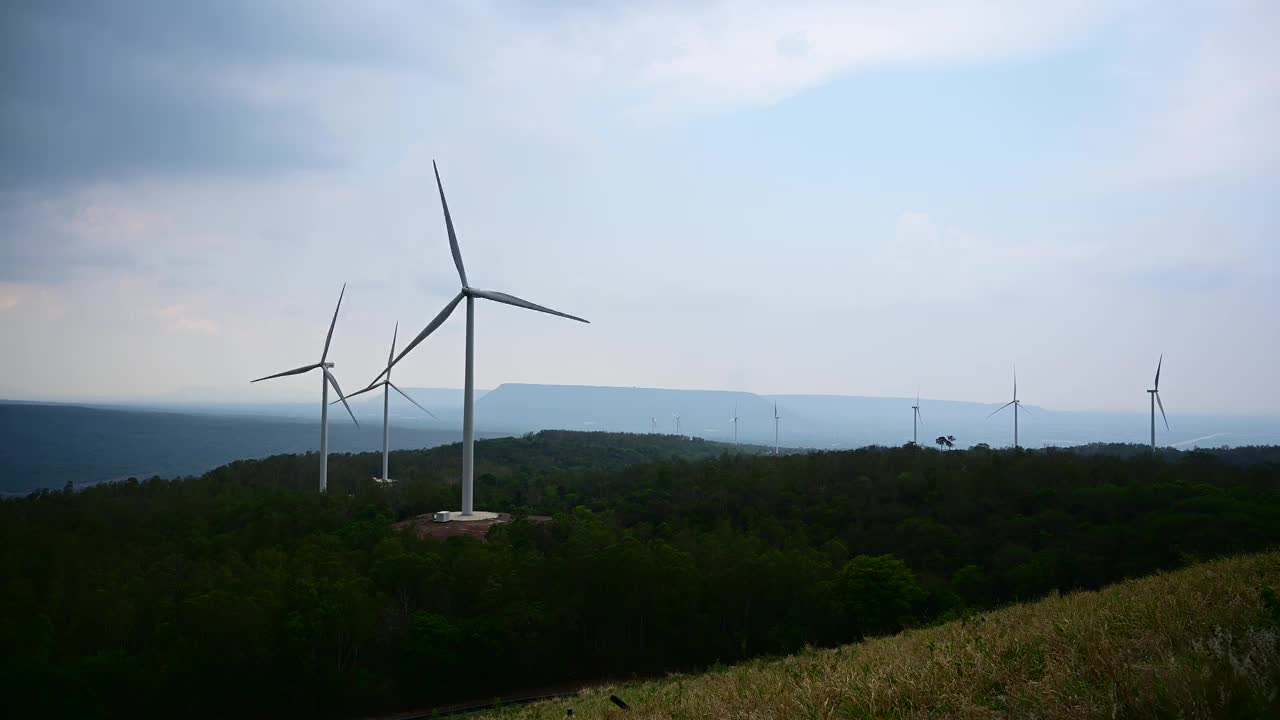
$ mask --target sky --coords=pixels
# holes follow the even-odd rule
[[[1142,411],[1162,352],[1161,396],[1172,418],[1178,413],[1280,414],[1280,132],[1280,4],[1272,2],[666,2],[168,2],[160,0],[18,2],[4,3],[0,35],[0,398],[298,399],[314,397],[318,375],[249,386],[250,378],[317,361],[340,288],[347,286],[330,358],[348,390],[367,384],[383,366],[395,323],[411,338],[458,290],[431,168],[438,162],[471,283],[588,318],[589,326],[484,301],[476,310],[477,387],[524,382],[892,396],[988,401],[1007,399],[1016,364],[1020,398],[1055,409]],[[464,369],[461,311],[395,369],[400,386],[459,387]]]

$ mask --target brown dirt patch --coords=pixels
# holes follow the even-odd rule
[[[470,536],[483,541],[492,527],[496,525],[511,522],[513,517],[507,513],[499,513],[497,518],[464,522],[456,521],[441,523],[433,522],[433,514],[424,514],[395,523],[393,528],[410,530],[419,537],[443,540],[451,537]],[[526,516],[527,520],[535,522],[548,522],[551,518],[547,516]]]

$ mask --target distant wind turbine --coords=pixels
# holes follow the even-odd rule
[[[328,396],[328,389],[331,384],[346,408],[354,423],[358,424],[334,376],[330,371],[336,364],[326,361],[337,317],[345,291],[344,283],[328,332],[321,358],[319,362],[256,379],[250,382],[255,383],[265,380],[305,373],[318,368],[322,370],[322,396],[321,419],[319,491],[323,493],[327,490],[328,424],[327,420]]]
[[[393,389],[434,419],[438,418],[397,386],[391,382],[391,362],[395,351],[396,339],[398,335],[398,322],[393,332],[393,339],[388,357],[388,365],[384,379],[375,382],[369,386],[345,397],[350,398],[370,391],[380,386],[384,389],[383,453],[382,458],[382,482],[389,482],[388,470],[389,458],[389,391]]]
[[[1013,399],[987,416],[988,419],[1007,407],[1013,406],[1014,410],[1014,449],[1019,448],[1018,433],[1018,409],[1022,406],[1022,402],[1017,399],[1016,365],[1014,368]]]
[[[734,444],[738,445],[738,424],[739,420],[737,403],[735,403],[734,413],[730,420],[733,424],[734,430]]]
[[[480,298],[587,323],[585,319],[564,313],[500,292],[476,289],[469,285],[462,260],[459,246],[437,167],[432,161],[452,255],[461,283],[461,290],[424,328],[374,381],[378,379],[448,319],[461,301],[466,298],[466,325],[464,391],[462,484],[462,517],[473,516],[474,448],[474,315],[475,299]]]
[[[1151,399],[1151,448],[1154,453],[1156,446],[1156,435],[1155,412],[1158,403],[1160,411],[1163,420],[1166,425],[1166,429],[1170,430],[1158,391],[1159,380],[1162,363],[1162,354],[1158,362],[1157,370],[1154,381],[1154,388],[1147,391],[1150,395]]]
[[[920,399],[919,392],[918,390],[916,404],[912,406],[913,412],[913,444],[918,444],[918,426],[923,424],[922,416],[920,410]]]
[[[651,433],[656,434],[657,432],[657,424],[656,417],[651,417]]]
[[[780,415],[779,415],[776,402],[775,401],[774,406],[775,434],[775,450],[774,454],[775,456],[779,455],[779,425]]]
[[[680,436],[680,415],[673,413],[675,424],[675,434]]]

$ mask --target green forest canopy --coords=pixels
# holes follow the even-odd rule
[[[940,451],[910,447],[772,456],[728,453],[723,445],[666,436],[548,432],[479,444],[477,493],[482,509],[554,516],[548,524],[520,521],[494,528],[487,540],[423,540],[391,528],[396,520],[457,505],[457,446],[392,453],[394,487],[373,484],[379,453],[333,456],[328,496],[314,493],[315,454],[232,463],[196,479],[117,482],[79,492],[44,492],[0,503],[0,556],[7,588],[0,596],[1,672],[7,695],[60,714],[99,716],[357,715],[519,693],[578,680],[657,673],[847,642],[1058,590],[1089,588],[1205,557],[1272,547],[1280,537],[1279,455],[1270,447],[1151,456],[1104,451]]]

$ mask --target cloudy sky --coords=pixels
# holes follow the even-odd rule
[[[1027,400],[1050,408],[1144,410],[1158,354],[1165,353],[1162,393],[1170,412],[1275,413],[1280,407],[1280,132],[1280,4],[1272,2],[635,2],[8,2],[3,5],[0,172],[0,397],[87,398],[182,395],[234,399],[314,396],[311,378],[248,386],[250,378],[317,360],[340,286],[349,283],[331,354],[345,386],[367,383],[383,362],[395,321],[412,335],[458,290],[430,168],[438,159],[472,285],[512,293],[592,320],[588,326],[485,302],[477,311],[478,386],[533,382],[908,396],[987,401],[1006,397],[1014,362]],[[460,386],[463,324],[461,312],[397,370],[403,386]]]

